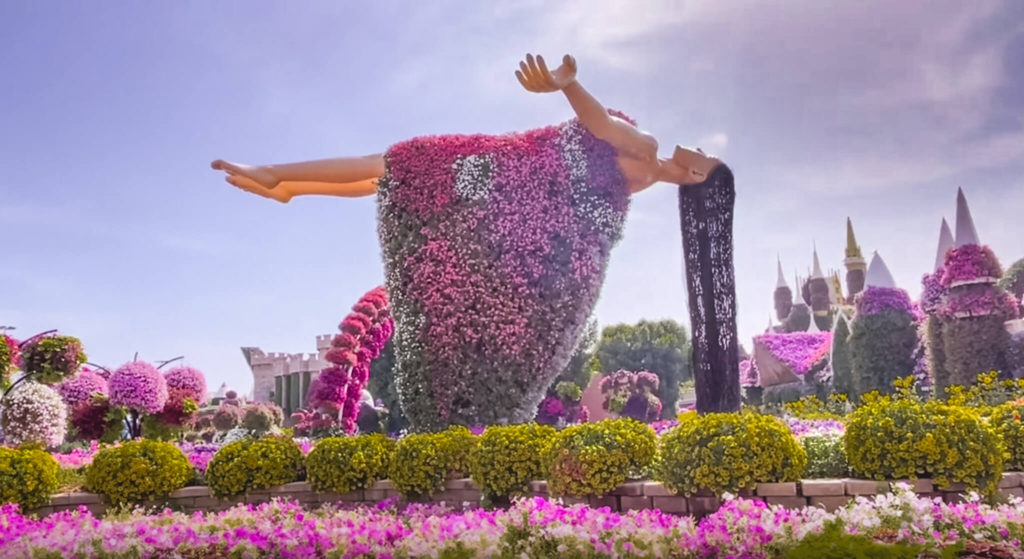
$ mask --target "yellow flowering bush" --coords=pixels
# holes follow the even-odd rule
[[[739,413],[712,413],[687,419],[661,437],[660,458],[654,476],[671,491],[689,496],[702,489],[707,489],[719,494],[753,488],[756,483],[794,481],[801,479],[807,464],[807,455],[786,424],[774,417],[756,413],[743,412]]]
[[[554,496],[567,495],[580,497],[590,495],[602,495],[617,487],[638,472],[642,472],[649,468],[656,454],[657,446],[650,444],[654,436],[649,427],[632,420],[617,419],[571,426],[557,433],[548,449],[546,462],[549,493]]]
[[[194,470],[187,458],[178,447],[171,443],[141,439],[124,443],[119,446],[99,450],[86,472],[86,488],[105,497],[112,505],[135,504],[166,496],[183,487],[193,478]]]
[[[406,436],[398,441],[393,454],[389,470],[389,476],[396,489],[405,496],[415,498],[428,497],[443,489],[444,483],[448,479],[452,462],[456,459],[451,437],[445,433],[414,433]]]
[[[823,402],[817,395],[810,395],[791,402],[787,402],[783,405],[784,409],[788,414],[801,419],[830,419],[841,420],[851,407],[846,394],[833,393],[828,395],[827,400]]]
[[[1024,415],[1024,404],[1017,402],[1011,402],[994,408],[990,416],[990,424],[1000,435],[1004,443],[1006,463],[1006,469],[1013,471],[1019,471],[1024,469],[1024,423],[1022,419]]]
[[[215,496],[223,497],[241,494],[253,490],[260,490],[300,480],[303,473],[304,458],[300,448],[292,439],[280,437],[269,437],[257,440],[244,439],[228,444],[217,451],[206,470],[206,480],[211,491]]]
[[[445,439],[451,453],[449,460],[448,477],[467,477],[470,472],[470,454],[476,447],[479,439],[464,426],[454,425],[439,434]]]
[[[954,405],[963,405],[984,408],[998,406],[1024,397],[1024,379],[999,379],[999,371],[991,371],[977,375],[976,384],[969,387],[958,385],[949,386],[945,390],[948,403]]]
[[[985,421],[978,409],[935,402],[922,403],[918,398],[899,394],[895,397],[880,397],[865,404],[850,416],[845,433],[845,448],[850,466],[858,475],[879,480],[930,477],[942,488],[954,482],[963,482],[968,488],[994,495],[1003,469],[1003,444],[996,429]]]
[[[13,449],[0,446],[0,503],[17,503],[23,511],[32,510],[48,503],[51,495],[58,489],[58,462],[48,453],[39,449]]]
[[[386,478],[391,459],[396,443],[382,434],[377,433],[352,437],[337,437],[327,438],[320,440],[306,458],[307,479],[317,491],[330,491],[338,493],[346,493],[371,486],[378,480]]]
[[[470,453],[470,473],[473,480],[482,490],[484,494],[491,497],[519,496],[529,492],[529,483],[544,476],[544,455],[556,431],[552,426],[533,424],[520,424],[522,425],[491,426],[486,429],[479,439],[479,445]]]

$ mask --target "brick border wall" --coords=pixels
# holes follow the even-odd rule
[[[325,503],[360,504],[375,504],[385,499],[401,497],[389,480],[384,480],[367,489],[344,494],[314,491],[308,482],[297,482],[225,499],[212,496],[207,486],[187,487],[174,492],[164,501],[147,503],[147,507],[167,505],[186,512],[223,510],[242,503],[258,504],[277,498],[294,500],[308,507],[317,507]],[[832,479],[795,482],[758,484],[754,490],[741,492],[740,496],[790,508],[819,507],[832,511],[859,497],[888,492],[891,482],[851,479]],[[656,481],[632,481],[620,486],[605,496],[582,498],[563,497],[562,501],[567,504],[587,504],[593,507],[608,507],[616,511],[656,509],[669,513],[704,516],[720,508],[721,500],[708,491],[688,497],[672,494]],[[107,507],[99,495],[83,492],[53,495],[50,504],[33,511],[41,516],[85,506],[96,515],[104,514]],[[445,490],[430,497],[429,502],[444,502],[459,508],[477,507],[482,493],[470,479],[456,479],[447,482]],[[962,483],[944,489],[938,488],[928,479],[905,481],[922,497],[940,497],[948,502],[961,502],[965,489]],[[1000,495],[1024,497],[1024,472],[1006,472],[999,485]],[[532,496],[547,496],[547,484],[543,481],[535,481],[530,484]]]

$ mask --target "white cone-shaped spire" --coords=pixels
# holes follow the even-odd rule
[[[777,272],[778,276],[776,289],[777,288],[789,287],[786,282],[781,264],[781,259],[777,257]]]
[[[958,189],[956,219],[956,230],[955,243],[957,247],[973,244],[978,245],[980,243],[970,210],[962,189]]]
[[[870,287],[896,288],[894,279],[890,271],[881,256],[875,250],[869,265],[866,276],[865,285]]]
[[[807,331],[809,333],[820,333],[821,331],[817,324],[815,318],[815,316],[812,312],[811,317]]]
[[[954,239],[950,228],[945,218],[943,218],[941,224],[937,251],[934,270],[938,270],[944,266],[945,256],[949,249],[954,247],[955,245]]]
[[[810,278],[824,278],[824,274],[823,274],[819,260],[818,254],[816,250],[816,243],[813,249],[813,270]]]

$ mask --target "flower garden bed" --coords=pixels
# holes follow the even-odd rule
[[[906,482],[915,494],[923,498],[939,498],[948,503],[962,502],[968,494],[962,484],[953,484],[947,488],[940,488],[927,479],[888,481],[849,479],[818,479],[779,483],[759,483],[754,490],[740,492],[741,497],[793,509],[816,507],[831,512],[861,497],[889,492],[894,483]],[[185,487],[174,492],[167,499],[148,503],[149,507],[164,506],[185,512],[213,512],[226,510],[240,504],[259,504],[281,499],[295,501],[306,507],[317,507],[329,503],[375,506],[388,501],[408,503],[389,480],[380,480],[369,488],[343,494],[315,491],[309,482],[296,482],[229,498],[214,497],[206,486]],[[686,514],[702,517],[718,510],[724,500],[705,490],[689,497],[673,494],[660,483],[652,481],[631,481],[618,487],[606,495],[583,498],[563,497],[562,502],[568,505],[585,504],[595,508],[605,507],[618,512],[653,509],[672,514]],[[470,478],[446,481],[445,490],[416,502],[445,504],[457,510],[478,508],[483,492]],[[43,517],[61,511],[74,511],[83,506],[96,515],[103,515],[108,508],[100,495],[85,492],[54,494],[49,504],[31,512]],[[999,494],[1004,498],[1024,498],[1024,472],[1005,472],[999,485]],[[531,497],[548,497],[547,482],[535,481],[530,484]]]

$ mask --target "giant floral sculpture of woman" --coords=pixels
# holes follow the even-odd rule
[[[558,126],[501,135],[448,135],[417,138],[393,145],[384,154],[252,167],[217,159],[211,166],[227,173],[226,181],[243,190],[284,203],[298,195],[377,196],[380,240],[385,261],[386,285],[396,323],[395,341],[399,391],[403,409],[416,430],[430,430],[453,424],[475,425],[529,421],[548,386],[566,365],[598,297],[611,247],[620,239],[630,195],[661,181],[686,185],[732,182],[730,170],[714,157],[677,146],[671,158],[658,158],[658,142],[621,113],[607,110],[576,81],[577,62],[567,54],[558,68],[550,72],[543,58],[528,55],[515,76],[531,93],[562,91],[578,117]]]

